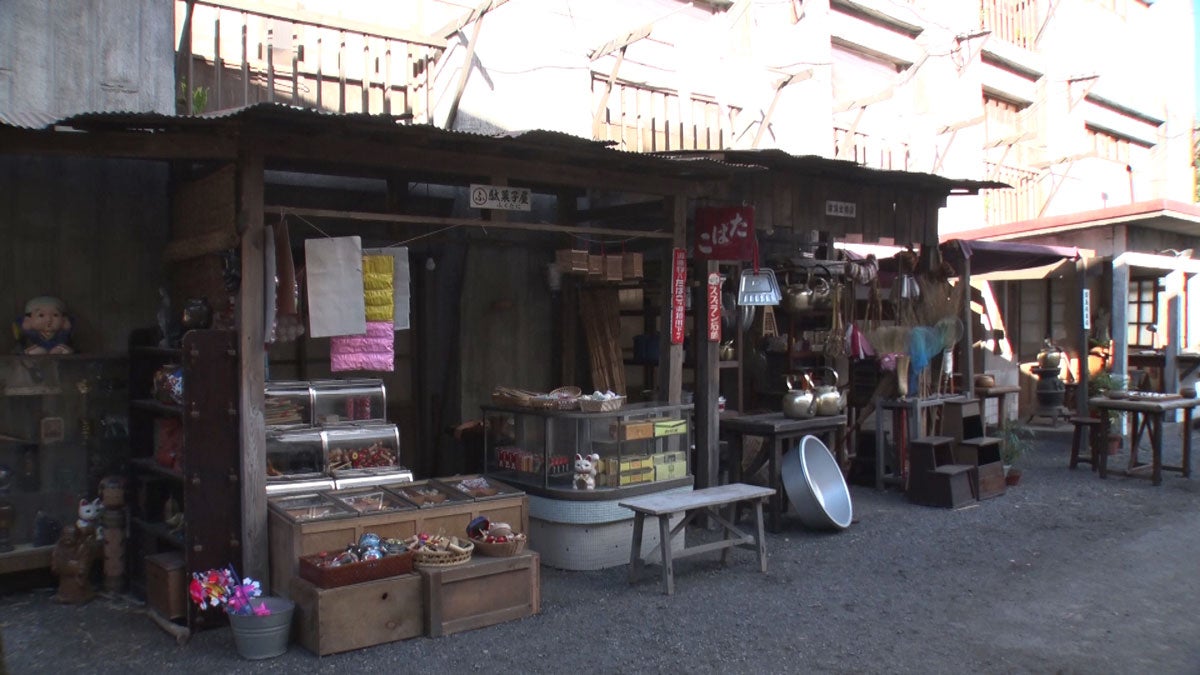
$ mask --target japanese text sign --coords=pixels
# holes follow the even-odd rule
[[[701,207],[696,209],[696,258],[700,260],[720,260],[739,261],[752,259],[754,250],[753,244],[754,232],[754,208],[750,206],[740,207]]]
[[[470,204],[472,208],[520,211],[531,211],[530,197],[531,191],[527,188],[522,188],[477,184],[470,184]]]
[[[685,249],[675,248],[672,255],[671,308],[671,344],[683,344],[685,331],[685,319],[687,284],[687,264],[686,253]]]
[[[707,339],[711,342],[719,342],[721,337],[721,294],[722,282],[719,274],[712,273],[708,275],[707,292]]]

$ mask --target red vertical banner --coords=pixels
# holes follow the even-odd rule
[[[711,342],[719,342],[721,337],[721,292],[722,284],[720,275],[716,273],[709,273],[707,283],[707,339]]]
[[[685,319],[687,284],[687,264],[686,251],[681,248],[674,248],[672,255],[671,312],[671,344],[683,344],[685,335]]]

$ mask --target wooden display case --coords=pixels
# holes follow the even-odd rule
[[[540,557],[535,551],[504,558],[492,558],[475,555],[469,562],[447,568],[419,570],[423,581],[423,597],[427,618],[428,636],[436,637],[493,625],[538,614],[540,610]]]
[[[290,598],[290,587],[297,575],[301,556],[344,549],[349,543],[356,542],[363,533],[372,532],[383,538],[405,539],[419,532],[443,533],[465,537],[466,525],[476,516],[485,515],[491,520],[507,522],[527,533],[529,524],[528,499],[523,492],[480,500],[462,499],[428,507],[350,515],[339,514],[332,518],[301,520],[290,518],[280,504],[287,496],[269,498],[268,529],[270,551],[271,593]],[[338,491],[323,493],[336,499]],[[391,487],[392,492],[398,487],[424,484],[418,483]]]
[[[327,655],[415,637],[424,633],[423,578],[414,572],[372,581],[327,589],[318,588],[304,579],[294,578],[291,590],[295,608],[295,634],[298,642],[317,655]]]

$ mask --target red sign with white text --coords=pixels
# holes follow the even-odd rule
[[[695,219],[697,236],[695,246],[697,260],[747,261],[753,259],[754,217],[754,209],[751,205],[740,207],[697,207]]]
[[[679,248],[675,248],[672,255],[671,316],[671,344],[683,344],[685,335],[685,318],[687,283],[687,265],[686,250]]]
[[[711,342],[719,342],[721,337],[721,291],[722,285],[720,275],[713,273],[708,275],[707,294],[707,310],[708,324],[707,339]]]

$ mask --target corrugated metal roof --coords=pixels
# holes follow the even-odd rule
[[[556,131],[532,130],[490,135],[467,131],[451,131],[428,125],[409,124],[410,116],[333,112],[274,103],[259,103],[243,107],[198,115],[172,115],[154,112],[112,111],[84,112],[60,118],[34,114],[0,119],[3,125],[30,130],[68,128],[80,131],[158,131],[215,129],[247,124],[278,125],[284,130],[338,131],[346,134],[372,136],[385,133],[387,139],[433,149],[475,151],[495,156],[544,160],[546,153],[552,153],[559,162],[580,161],[581,165],[659,173],[665,177],[704,179],[724,177],[748,168],[706,158],[702,161],[683,163],[671,158],[613,149],[608,142],[591,140]]]
[[[1012,188],[1007,184],[999,182],[949,178],[935,174],[905,171],[876,169],[860,165],[852,161],[832,159],[815,155],[793,155],[778,149],[762,149],[758,150],[690,150],[659,153],[662,157],[681,158],[708,157],[743,166],[757,166],[771,170],[791,172],[799,174],[835,177],[877,184],[891,184],[943,190],[948,193],[954,190],[967,190],[972,192],[985,189]]]
[[[6,113],[0,111],[0,124],[17,128],[34,130],[47,128],[54,125],[59,118],[48,113],[34,112],[28,112]]]

